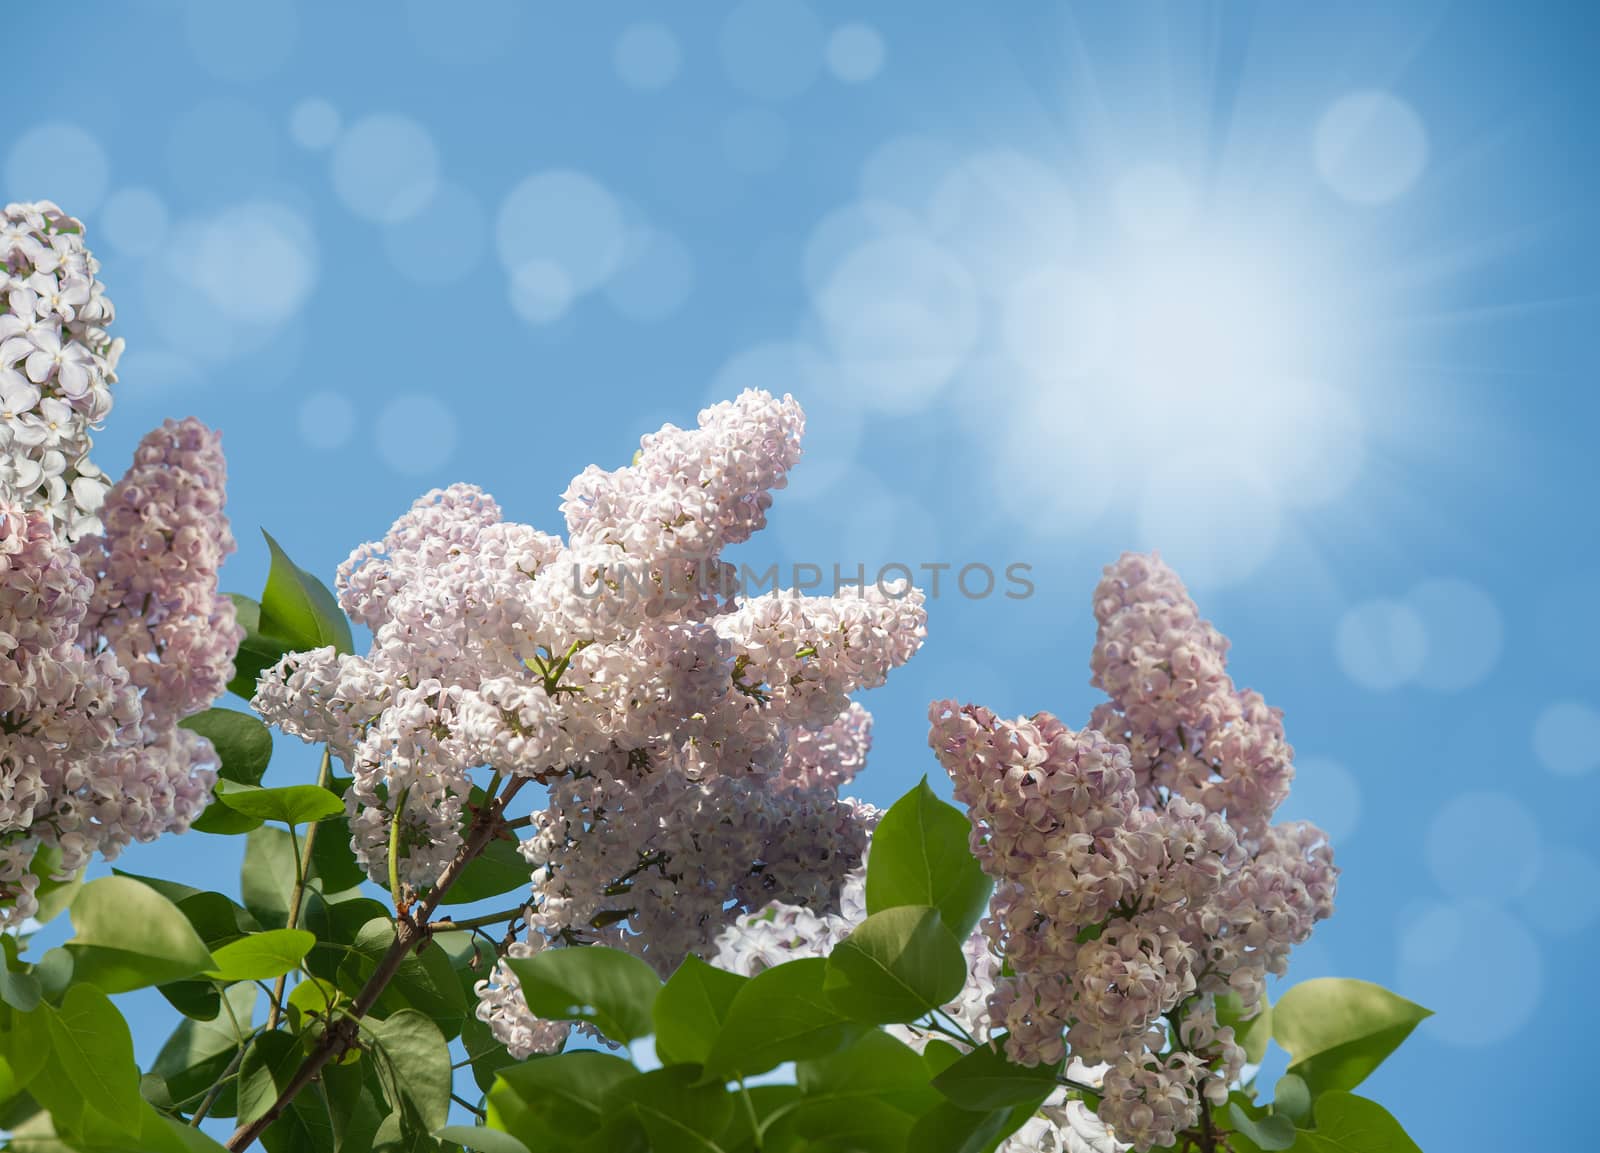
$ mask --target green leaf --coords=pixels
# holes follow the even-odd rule
[[[937,907],[907,905],[889,908],[869,916],[835,947],[826,961],[825,991],[838,1011],[855,1020],[876,1024],[910,1021],[958,996],[967,978],[967,960],[960,944],[944,925]]]
[[[184,914],[170,901],[143,884],[128,878],[112,876],[89,882],[79,892],[70,908],[75,934],[67,946],[74,956],[74,982],[95,985],[105,992],[117,993],[187,977],[212,968],[214,960]]]
[[[1244,1050],[1247,1062],[1258,1065],[1264,1057],[1271,1038],[1272,1024],[1272,1007],[1263,994],[1256,1015],[1247,1020],[1243,1018],[1243,1006],[1238,994],[1230,993],[1215,998],[1216,1015],[1219,1026],[1231,1026],[1234,1030],[1235,1041]]]
[[[337,987],[316,977],[308,977],[295,985],[286,998],[285,1006],[292,1028],[298,1031],[312,1031],[314,1021],[327,1022],[337,1012],[340,1005],[348,1000]]]
[[[42,998],[42,991],[37,977],[28,972],[13,972],[8,966],[0,966],[0,999],[18,1011],[25,1013],[30,1012],[38,1006]]]
[[[177,900],[177,905],[209,949],[213,950],[260,929],[260,925],[246,909],[221,893],[213,892],[198,892]]]
[[[747,977],[715,968],[692,954],[686,957],[655,998],[653,1012],[656,1052],[663,1063],[704,1063],[735,997],[748,982]]]
[[[942,1102],[918,1119],[904,1148],[922,1153],[987,1153],[1008,1131],[1008,1123],[1013,1130],[1024,1118],[1017,1118],[1013,1124],[1012,1114],[1004,1111],[978,1112],[965,1110],[949,1102]]]
[[[378,1068],[391,1104],[403,1107],[402,1131],[414,1130],[424,1135],[447,1124],[452,1083],[451,1055],[445,1037],[429,1018],[414,1009],[404,1009],[382,1020],[364,1022],[363,1034],[376,1049]]]
[[[49,1020],[54,1010],[49,1004],[42,1004],[33,1011],[12,1013],[9,1030],[0,1030],[0,1055],[4,1056],[9,1067],[11,1077],[19,1088],[28,1086],[42,1071],[51,1052],[52,1044],[49,1029]]]
[[[234,606],[238,623],[245,631],[234,661],[234,673],[227,686],[228,690],[248,701],[253,698],[260,673],[273,665],[294,648],[292,643],[283,639],[264,635],[261,630],[261,606],[254,599],[238,594],[228,594]]]
[[[297,868],[294,840],[286,829],[259,827],[248,833],[241,872],[241,895],[245,905],[263,927],[284,928],[287,923]]]
[[[316,935],[319,943],[307,958],[306,967],[314,976],[337,983],[353,959],[345,949],[353,945],[363,929],[374,920],[387,920],[390,912],[383,904],[369,897],[359,896],[350,897],[334,902],[323,902],[314,891],[302,914],[301,924]]]
[[[964,1051],[947,1041],[937,1038],[930,1038],[925,1044],[923,1051],[923,1060],[931,1074],[935,1076],[948,1068],[965,1055]]]
[[[389,985],[374,1006],[373,1015],[381,1018],[409,1008],[418,1010],[432,1020],[447,1038],[458,1035],[467,1007],[466,997],[445,953],[439,947],[430,945],[420,953],[409,953],[401,963]],[[357,933],[352,945],[353,955],[347,955],[339,970],[337,984],[352,998],[357,995],[395,939],[394,923],[385,915],[368,920]]]
[[[970,851],[971,824],[962,812],[939,799],[924,780],[899,800],[881,818],[872,839],[865,889],[868,912],[873,913],[900,906],[933,906],[939,909],[947,930],[960,941],[970,934],[986,908],[993,885]]]
[[[271,566],[260,604],[259,627],[263,634],[288,641],[297,652],[333,645],[342,654],[354,650],[351,629],[334,596],[322,582],[293,563],[275,539],[263,530],[271,555]]]
[[[822,988],[828,967],[825,958],[804,958],[774,966],[755,976],[736,995],[705,1063],[703,1078],[708,1081],[760,1074],[786,1061],[822,1057],[843,1047],[864,1031],[862,1026],[848,1019],[834,1005]]]
[[[384,1103],[380,1085],[370,1062],[358,1059],[355,1063],[334,1063],[326,1065],[319,1076],[333,1134],[333,1150],[351,1153],[371,1153],[376,1147],[379,1131],[393,1115],[385,1116],[388,1106]]]
[[[54,1001],[64,993],[75,972],[75,964],[72,954],[64,947],[56,947],[46,951],[34,965],[33,974],[40,983],[42,993],[45,999]]]
[[[168,1003],[186,1018],[198,1021],[213,1021],[221,1011],[221,1001],[218,985],[208,979],[170,982],[157,986],[157,990]]]
[[[1274,1114],[1283,1115],[1297,1123],[1311,1115],[1312,1097],[1306,1082],[1298,1075],[1290,1073],[1283,1076],[1276,1083],[1272,1105]]]
[[[528,890],[530,886],[530,869],[513,840],[495,839],[488,844],[481,855],[474,859],[463,871],[460,878],[446,893],[440,905],[457,905],[471,903],[517,890]]]
[[[773,1121],[770,1132],[780,1148],[789,1136],[809,1142],[866,1150],[889,1150],[895,1153],[905,1148],[914,1119],[938,1104],[940,1099],[928,1084],[927,1067],[919,1054],[881,1030],[870,1030],[844,1049],[828,1056],[797,1062],[796,1080],[802,1096]]]
[[[490,1126],[513,1135],[531,1150],[551,1151],[572,1149],[574,1137],[599,1128],[604,1119],[602,1106],[606,1093],[618,1083],[639,1075],[631,1063],[615,1056],[591,1050],[579,1050],[550,1057],[538,1058],[503,1069],[487,1096],[487,1119]]]
[[[317,878],[324,893],[335,894],[357,887],[367,880],[367,874],[357,861],[351,849],[351,838],[347,817],[341,815],[320,820],[312,854],[312,875]],[[524,883],[528,881],[528,865],[523,861]]]
[[[646,1073],[617,1083],[605,1094],[604,1105],[608,1111],[627,1110],[638,1118],[649,1140],[652,1153],[724,1153],[712,1138],[726,1128],[734,1110],[734,1098],[720,1085],[696,1085],[700,1070],[697,1065],[676,1065]]]
[[[449,1125],[435,1131],[433,1136],[441,1140],[451,1142],[478,1153],[530,1153],[527,1146],[509,1134],[480,1126]]]
[[[526,1004],[535,1015],[552,1020],[581,1020],[591,1022],[610,1039],[625,1044],[653,1032],[652,1005],[663,984],[648,964],[638,958],[615,949],[596,945],[545,950],[527,958],[509,958],[507,964],[518,977]]]
[[[1314,1097],[1328,1090],[1350,1090],[1363,1081],[1432,1012],[1372,983],[1351,979],[1321,978],[1300,983],[1289,990],[1273,1008],[1272,1035],[1291,1055],[1290,1070],[1304,1079]]]
[[[260,827],[262,822],[259,818],[249,817],[222,804],[216,787],[214,785],[211,799],[206,808],[190,823],[191,830],[211,835],[230,836],[243,834]]]
[[[1319,1095],[1315,1106],[1316,1130],[1301,1130],[1292,1148],[1295,1153],[1421,1153],[1420,1149],[1394,1117],[1378,1103],[1343,1091],[1331,1090]]]
[[[219,777],[224,780],[253,786],[258,785],[270,761],[272,750],[272,734],[263,722],[252,714],[230,709],[212,708],[185,718],[179,725],[206,738],[211,742],[220,762]]]
[[[150,888],[174,904],[179,906],[184,901],[199,895],[204,891],[189,885],[161,878],[135,874],[113,867],[112,871],[113,875],[136,881]]]
[[[255,933],[223,946],[213,952],[215,967],[206,975],[221,981],[246,981],[270,979],[295,971],[304,957],[316,943],[315,935],[304,930],[276,929]]]
[[[53,1054],[68,1079],[89,1105],[119,1128],[134,1118],[142,1103],[139,1091],[140,1076],[128,1027],[120,1013],[101,990],[85,983],[70,987],[59,1010],[49,1010],[47,1017]],[[139,1132],[136,1125],[124,1132]]]
[[[241,1065],[238,1082],[238,1118],[241,1125],[250,1123],[264,1115],[289,1083],[305,1058],[305,1053],[297,1039],[282,1030],[259,1034],[249,1047]],[[334,1149],[334,1134],[323,1086],[313,1083],[300,1091],[262,1136],[262,1145],[271,1153],[320,1153]]]
[[[335,794],[317,785],[301,784],[267,789],[236,785],[224,790],[219,787],[217,798],[221,803],[234,811],[262,821],[280,821],[293,827],[345,814],[344,802]]]
[[[1039,1102],[1056,1088],[1061,1064],[1030,1066],[1013,1063],[1005,1055],[998,1039],[993,1046],[981,1045],[953,1063],[932,1079],[933,1087],[958,1106],[972,1110],[995,1110],[1030,1102]]]
[[[1229,1104],[1229,1112],[1234,1128],[1243,1134],[1265,1153],[1277,1153],[1291,1148],[1296,1142],[1296,1129],[1291,1119],[1279,1114],[1261,1112],[1253,1115],[1237,1102]]]
[[[796,1082],[806,1095],[874,1095],[908,1112],[920,1112],[938,1099],[929,1087],[926,1066],[921,1055],[901,1041],[885,1032],[872,1029],[847,1046],[829,1055],[799,1061],[796,1065]]]
[[[210,1088],[220,1078],[252,1026],[257,987],[249,982],[231,986],[225,993],[231,1013],[220,1013],[211,1021],[184,1020],[179,1024],[157,1055],[151,1071],[163,1078],[174,1103],[186,1112],[192,1111]],[[211,1111],[214,1116],[231,1117],[237,1108],[234,1087],[231,1083],[224,1087]]]

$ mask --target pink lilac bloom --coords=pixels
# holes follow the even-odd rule
[[[63,880],[80,870],[94,853],[113,859],[126,844],[184,830],[209,800],[216,760],[210,743],[177,723],[208,705],[223,690],[241,636],[230,602],[216,591],[217,566],[234,545],[222,508],[224,472],[217,435],[193,421],[171,422],[144,438],[129,473],[110,490],[108,535],[66,541],[61,522],[44,509],[0,501],[0,919],[14,924],[33,914],[40,875],[34,860],[42,846],[53,850],[47,875]]]
[[[730,592],[722,550],[756,533],[799,456],[804,417],[796,401],[753,390],[703,411],[694,429],[665,428],[643,438],[633,463],[615,470],[586,469],[565,493],[566,539],[506,519],[495,500],[471,485],[454,485],[421,497],[382,540],[358,547],[338,573],[339,602],[374,638],[363,656],[324,650],[292,654],[262,675],[253,704],[268,721],[305,740],[326,744],[354,777],[347,794],[354,852],[375,879],[386,877],[391,834],[399,827],[397,875],[412,886],[429,887],[459,850],[475,772],[487,768],[544,785],[548,796],[521,846],[530,870],[526,950],[599,941],[638,953],[665,974],[741,916],[777,900],[825,914],[837,907],[841,878],[860,861],[874,811],[838,794],[865,761],[870,720],[850,694],[877,685],[916,651],[926,630],[922,596],[910,587],[814,598],[780,590],[741,601]],[[520,1055],[553,1043],[566,1032],[531,1018],[503,962],[483,986],[479,1014]]]
[[[1004,1027],[1008,1056],[1025,1064],[1053,1063],[1069,1057],[1104,1066],[1104,1096],[1097,1110],[1109,1138],[1142,1150],[1171,1144],[1199,1119],[1201,1099],[1222,1103],[1244,1060],[1231,1029],[1216,1024],[1216,997],[1233,994],[1248,1014],[1258,1010],[1267,975],[1284,973],[1290,951],[1332,912],[1337,873],[1326,836],[1308,823],[1271,824],[1294,773],[1280,714],[1253,692],[1238,690],[1226,672],[1227,640],[1199,613],[1180,580],[1157,557],[1127,555],[1107,570],[1093,601],[1100,628],[1091,661],[1094,683],[1112,699],[1094,710],[1088,727],[1074,731],[1048,713],[1005,721],[979,706],[934,702],[929,741],[972,820],[972,850],[997,884],[981,930],[1010,973],[996,976],[987,1002],[992,1028]]]
[[[89,459],[90,433],[109,412],[121,342],[106,334],[114,314],[79,222],[48,202],[8,205],[0,220],[0,501],[0,925],[15,925],[33,914],[42,879],[69,880],[97,853],[111,860],[129,843],[185,830],[210,797],[217,761],[210,743],[178,724],[222,693],[241,637],[230,601],[217,592],[218,565],[235,547],[223,509],[226,474],[218,435],[193,419],[168,423],[143,438],[128,473],[113,486]]]

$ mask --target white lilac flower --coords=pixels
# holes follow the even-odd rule
[[[635,463],[609,472],[591,467],[573,481],[565,496],[567,540],[504,519],[494,499],[470,485],[456,485],[424,495],[379,541],[358,547],[338,573],[339,603],[374,636],[366,654],[339,656],[330,649],[291,655],[261,677],[253,704],[265,718],[306,741],[326,742],[353,774],[347,795],[354,852],[373,877],[385,877],[397,817],[402,851],[394,872],[412,885],[430,886],[457,851],[474,770],[484,766],[545,784],[549,796],[521,847],[530,864],[526,950],[598,941],[635,952],[666,974],[689,952],[709,950],[723,927],[777,900],[825,916],[838,907],[841,880],[860,860],[876,812],[837,794],[865,759],[868,722],[847,694],[876,684],[917,650],[926,629],[922,598],[915,590],[831,598],[774,593],[739,605],[709,574],[725,575],[720,551],[762,528],[772,497],[798,458],[803,417],[796,401],[753,390],[703,411],[695,429],[664,428],[643,438]],[[516,1053],[532,1052],[563,1032],[530,1016],[508,968],[483,985],[479,1014]]]
[[[108,484],[88,459],[91,429],[109,413],[120,342],[112,340],[105,330],[115,314],[96,275],[99,266],[83,243],[83,225],[49,202],[8,205],[0,226],[0,450],[7,455],[0,473],[0,498],[46,511],[62,536],[72,541],[100,531],[95,511]]]

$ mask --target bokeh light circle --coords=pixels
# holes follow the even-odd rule
[[[17,202],[53,201],[70,215],[81,218],[98,208],[107,192],[109,177],[109,160],[100,142],[85,129],[71,123],[49,122],[27,130],[14,141],[7,155],[6,180],[9,198]]]
[[[196,283],[224,314],[247,324],[271,326],[283,323],[300,309],[315,284],[318,269],[317,246],[308,222],[293,210],[277,202],[257,201],[231,207],[205,223],[199,234],[198,262],[193,270]]]
[[[562,266],[546,260],[529,260],[512,272],[509,287],[510,302],[517,315],[530,324],[543,325],[552,323],[566,314],[574,299],[574,287],[568,274]]]
[[[815,305],[829,344],[847,374],[859,383],[866,404],[885,411],[904,412],[926,408],[944,390],[970,354],[979,334],[980,312],[977,291],[966,268],[938,244],[914,235],[891,235],[870,241],[845,257],[816,296]]]
[[[613,63],[618,76],[626,86],[639,91],[655,91],[664,88],[676,78],[681,64],[681,49],[676,36],[667,27],[655,22],[637,22],[626,27],[618,37],[613,58]]]
[[[348,209],[360,217],[379,223],[390,224],[404,220],[420,212],[433,198],[439,178],[439,156],[433,138],[424,126],[409,117],[380,113],[357,120],[337,141],[331,157],[331,172],[335,192]]]
[[[448,462],[456,449],[458,435],[456,415],[448,406],[433,396],[422,394],[409,394],[392,398],[378,415],[375,429],[380,455],[393,470],[407,476],[418,476],[432,472]]]
[[[1359,204],[1377,204],[1393,200],[1411,188],[1425,168],[1428,157],[1427,137],[1421,119],[1408,103],[1385,91],[1369,90],[1345,94],[1326,111],[1317,125],[1314,142],[1314,156],[1317,170],[1327,184],[1342,198]]]
[[[1414,679],[1425,663],[1427,655],[1427,635],[1421,619],[1409,605],[1394,600],[1374,599],[1352,607],[1343,614],[1335,630],[1335,650],[1339,665],[1348,677],[1362,687],[1382,691],[1398,688]]]
[[[918,218],[901,206],[889,202],[868,200],[848,204],[829,213],[814,226],[807,240],[802,260],[804,281],[810,293],[819,293],[837,268],[850,254],[872,240],[893,234],[915,235],[926,231]]]
[[[337,109],[329,101],[319,98],[308,98],[297,103],[291,111],[289,127],[291,137],[297,145],[309,151],[320,151],[332,147],[337,140],[342,127],[342,119]]]
[[[1536,756],[1546,769],[1560,776],[1573,777],[1588,775],[1600,767],[1600,711],[1586,701],[1562,700],[1551,703],[1540,712],[1534,724],[1533,745]]]
[[[843,83],[858,84],[870,81],[880,73],[884,65],[886,53],[883,37],[874,26],[858,22],[850,22],[835,28],[828,38],[826,49],[826,63],[832,75]]]
[[[513,273],[533,263],[553,265],[562,270],[574,294],[587,293],[612,276],[624,254],[626,231],[621,207],[610,191],[589,175],[573,170],[558,169],[537,173],[521,181],[503,200],[496,224],[496,246],[502,264]]]
[[[1420,1030],[1446,1043],[1466,1047],[1490,1046],[1506,1041],[1533,1020],[1542,994],[1544,965],[1538,944],[1517,919],[1499,908],[1479,901],[1427,905],[1408,918],[1400,937],[1396,991],[1428,1006],[1436,1014],[1423,1022]]]

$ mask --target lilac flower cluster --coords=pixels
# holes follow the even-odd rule
[[[1100,627],[1092,661],[1095,682],[1112,697],[1079,732],[1046,713],[1006,722],[981,707],[935,702],[930,739],[973,823],[972,849],[997,886],[983,929],[1014,975],[997,978],[988,1007],[1013,1059],[1027,1063],[1056,1062],[1066,1054],[1108,1066],[1099,1117],[1139,1150],[1170,1143],[1198,1120],[1201,1095],[1220,1105],[1244,1058],[1229,1029],[1217,1026],[1215,998],[1232,992],[1250,1011],[1258,1005],[1267,975],[1283,973],[1289,951],[1332,911],[1336,872],[1326,837],[1309,824],[1268,824],[1292,777],[1292,756],[1277,712],[1233,685],[1225,670],[1226,641],[1199,614],[1177,577],[1159,559],[1128,555],[1108,569],[1094,599]]]
[[[794,400],[749,391],[701,413],[696,429],[665,428],[644,438],[632,464],[614,471],[587,468],[565,493],[566,541],[503,519],[493,499],[466,484],[427,494],[380,541],[358,548],[338,574],[339,602],[374,635],[367,655],[339,655],[331,648],[292,655],[262,675],[254,703],[265,718],[307,741],[325,742],[353,773],[348,799],[355,852],[375,878],[386,876],[391,839],[402,847],[396,874],[416,887],[431,884],[459,849],[472,772],[479,767],[545,784],[549,797],[522,846],[532,874],[526,950],[592,940],[634,950],[665,973],[737,917],[776,899],[823,909],[837,901],[839,878],[859,861],[872,812],[837,795],[865,759],[869,721],[848,694],[878,684],[917,649],[926,628],[922,597],[914,590],[854,590],[836,597],[805,597],[781,590],[740,603],[717,599],[726,584],[683,579],[724,565],[720,552],[763,527],[772,496],[799,457],[803,415]],[[521,1055],[564,1033],[531,1019],[503,963],[484,986],[479,1013]],[[608,575],[624,571],[640,579],[620,585]]]
[[[230,601],[216,593],[218,564],[235,546],[222,510],[225,472],[218,436],[193,420],[168,423],[143,439],[130,470],[105,497],[105,533],[67,542],[64,522],[48,508],[0,500],[0,923],[13,924],[33,914],[41,872],[62,880],[82,868],[96,851],[111,859],[129,842],[185,830],[209,798],[216,758],[208,741],[177,724],[221,694],[241,637]],[[53,849],[48,870],[35,866],[41,845]]]
[[[83,242],[83,225],[49,202],[7,205],[0,221],[0,436],[0,501],[44,510],[61,535],[72,541],[100,531],[98,514],[109,483],[88,458],[91,430],[109,413],[112,403],[110,389],[123,342],[106,334],[115,312],[96,275],[100,267]]]

